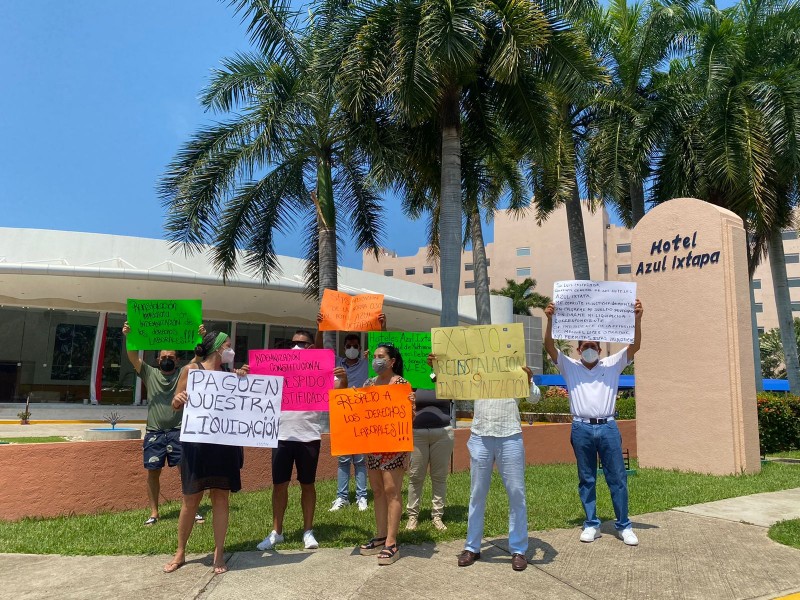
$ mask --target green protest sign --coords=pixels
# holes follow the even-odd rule
[[[127,320],[131,330],[127,336],[127,350],[193,350],[201,340],[198,330],[202,322],[202,300],[157,300],[127,299]]]
[[[403,360],[404,370],[403,377],[411,384],[412,388],[427,389],[434,389],[434,383],[430,377],[432,370],[427,363],[427,357],[431,350],[431,332],[394,332],[372,331],[368,333],[368,349],[372,353],[380,343],[392,343],[400,352]],[[369,374],[372,378],[376,375],[372,369],[370,360]]]

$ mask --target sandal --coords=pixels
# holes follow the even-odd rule
[[[165,573],[173,573],[186,564],[184,560],[179,562],[175,561],[168,563],[164,566],[163,571]]]
[[[196,524],[204,524],[205,522],[205,518],[200,513],[196,513],[194,520]]]
[[[216,565],[213,567],[214,573],[215,575],[219,575],[228,572],[228,568],[226,564],[222,564],[224,565]]]
[[[399,548],[396,543],[392,545],[384,547],[379,554],[378,559],[378,565],[388,565],[393,563],[400,558],[399,552]]]
[[[154,517],[151,516],[145,521],[144,525],[147,526],[151,526],[157,523],[158,521],[158,517]]]
[[[372,555],[380,553],[385,546],[386,537],[379,538],[373,538],[366,543],[360,546],[360,555]]]

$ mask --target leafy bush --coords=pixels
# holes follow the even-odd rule
[[[787,394],[786,395],[762,393],[757,396],[758,418],[761,452],[765,454],[800,449],[800,397]]]
[[[636,418],[636,409],[635,398],[632,396],[627,395],[618,397],[616,404],[616,410],[618,414],[617,418],[623,420]]]
[[[544,413],[570,413],[568,393],[565,389],[557,386],[542,387],[542,396],[540,401],[534,405],[529,412]]]

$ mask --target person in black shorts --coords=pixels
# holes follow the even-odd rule
[[[194,516],[205,490],[209,490],[212,507],[212,518],[215,544],[213,562],[214,574],[227,572],[224,555],[224,543],[228,528],[230,492],[237,492],[242,488],[240,472],[243,465],[243,448],[236,446],[185,441],[183,445],[183,457],[181,463],[181,477],[183,498],[178,525],[178,547],[173,560],[164,566],[164,572],[171,574],[185,564],[186,546],[194,524]],[[230,339],[226,333],[209,332],[204,335],[201,344],[196,347],[195,352],[202,362],[188,364],[181,373],[172,406],[177,411],[182,410],[188,398],[186,390],[189,371],[196,369],[222,371],[222,364],[233,365],[234,355]],[[236,373],[242,377],[248,373],[249,369],[246,364]]]
[[[279,423],[278,446],[272,449],[272,474],[273,486],[272,495],[273,529],[257,547],[261,551],[273,549],[275,545],[284,541],[283,524],[288,501],[288,487],[291,480],[292,470],[296,467],[298,481],[301,487],[301,503],[304,525],[303,541],[305,549],[317,549],[319,545],[313,533],[313,522],[316,503],[315,481],[320,448],[321,430],[320,413],[313,411],[282,411]],[[311,333],[305,330],[297,330],[292,339],[292,349],[309,349],[314,347],[314,338]],[[340,388],[347,387],[347,374],[343,368],[338,367],[333,371],[336,378],[335,387]]]

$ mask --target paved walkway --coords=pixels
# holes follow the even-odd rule
[[[705,600],[774,598],[800,592],[800,551],[769,541],[765,528],[775,520],[797,516],[799,489],[726,500],[638,516],[633,521],[641,542],[639,547],[627,547],[614,536],[612,523],[605,523],[602,537],[590,545],[578,542],[578,529],[531,532],[528,569],[522,573],[512,572],[506,538],[485,539],[481,560],[467,568],[457,568],[456,557],[463,547],[463,541],[401,547],[402,558],[392,566],[378,567],[375,557],[362,557],[353,549],[322,549],[314,551],[238,552],[228,558],[229,573],[214,577],[208,555],[191,556],[188,564],[169,576],[160,571],[169,556],[136,557],[75,557],[24,555],[0,555],[0,596],[20,600],[46,598],[96,600],[112,598],[141,600],[306,599],[418,598],[425,599],[459,598],[608,599],[692,599]]]

